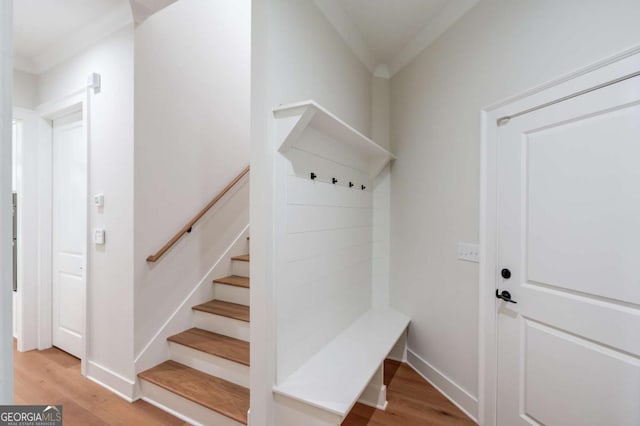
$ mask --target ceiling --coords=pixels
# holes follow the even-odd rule
[[[130,0],[130,2],[135,22],[140,23],[156,12],[164,8],[178,0]]]
[[[354,52],[367,67],[378,76],[389,77],[405,66],[475,4],[479,0],[315,0],[315,4],[323,13]]]
[[[14,64],[16,68],[35,74],[39,74],[77,53],[111,33],[132,22],[133,17],[138,23],[177,0],[18,0],[13,2],[14,16]]]
[[[314,0],[315,3],[362,62],[377,76],[390,77],[405,66],[475,4],[479,0]],[[177,0],[19,0],[14,2],[14,47],[16,68],[36,74],[43,72],[135,19],[137,23]]]

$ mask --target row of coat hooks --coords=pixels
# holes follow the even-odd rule
[[[316,173],[312,172],[310,174],[310,179],[313,181],[318,181],[323,182],[330,183],[334,185],[338,184],[339,180],[335,177],[332,177],[330,181],[325,181],[318,179],[318,177]],[[348,188],[352,188],[357,185],[350,181],[348,183]],[[361,190],[366,190],[366,186],[362,184],[360,187]]]

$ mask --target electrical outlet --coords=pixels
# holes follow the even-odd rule
[[[466,261],[478,263],[479,261],[479,244],[460,242],[458,244],[458,259]]]

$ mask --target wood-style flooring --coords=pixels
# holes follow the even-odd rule
[[[341,426],[465,426],[476,425],[467,416],[407,365],[391,360],[385,360],[385,383],[387,387],[387,395],[388,405],[386,411],[377,410],[371,407],[357,403]]]
[[[131,404],[95,383],[82,377],[80,373],[80,362],[75,358],[55,348],[43,351],[17,352],[14,345],[15,397],[17,404],[63,404],[65,426],[104,425],[187,425],[184,422],[143,401]],[[475,424],[443,396],[407,366],[394,361],[385,361],[385,382],[388,387],[388,407],[384,412],[357,403],[342,426],[466,426]]]
[[[181,420],[141,400],[131,404],[97,384],[81,376],[79,360],[66,353],[55,348],[42,351],[16,352],[14,343],[14,366],[15,400],[16,404],[63,405],[63,418],[65,426],[88,426],[121,425],[125,426],[180,425],[188,425]]]

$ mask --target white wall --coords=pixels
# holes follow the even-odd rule
[[[483,0],[408,66],[392,78],[392,145],[398,159],[392,168],[392,289],[391,304],[413,317],[408,341],[413,363],[474,415],[478,411],[474,400],[478,394],[478,265],[456,260],[457,241],[478,242],[480,109],[495,101],[520,92],[629,47],[640,43],[640,2],[633,0],[600,1],[592,0],[535,1]]]
[[[201,222],[155,264],[146,263],[146,258],[157,251],[203,207],[249,164],[250,38],[250,0],[181,0],[156,13],[136,28],[135,35],[135,283],[135,351],[138,355],[188,294],[200,281],[248,222],[248,190],[240,194],[241,199],[225,205],[221,211]]]
[[[10,203],[5,202],[0,204],[0,351],[0,404],[9,404],[13,402],[13,363],[12,340],[12,293],[11,289],[12,267],[12,255],[11,238],[12,230],[11,207]],[[0,199],[9,200],[11,192],[11,131],[12,107],[11,103],[12,77],[12,1],[5,1],[0,3]]]
[[[28,109],[34,109],[37,101],[37,76],[33,74],[20,70],[14,69],[13,76],[13,106]]]
[[[373,193],[373,234],[372,257],[372,303],[374,307],[389,307],[390,241],[390,199],[391,181],[390,166],[386,166],[374,180],[372,187]],[[371,80],[372,88],[371,117],[371,138],[386,149],[390,150],[390,79],[373,76]]]
[[[85,87],[88,75],[93,72],[101,74],[102,88],[99,94],[91,95],[90,106],[90,173],[89,180],[90,194],[103,193],[105,198],[105,207],[99,211],[91,205],[90,210],[89,229],[98,227],[106,229],[106,244],[102,246],[90,245],[88,253],[88,314],[87,323],[89,375],[104,374],[107,369],[129,381],[134,379],[133,362],[133,119],[133,26],[129,25],[99,42],[84,52],[40,75],[38,81],[38,104],[53,101]],[[123,381],[116,378],[115,386]]]
[[[362,65],[311,0],[252,0],[252,126],[251,165],[252,169],[251,208],[252,231],[251,242],[252,261],[251,266],[252,291],[251,312],[252,321],[251,334],[252,351],[251,356],[251,413],[252,425],[272,425],[272,387],[275,382],[275,310],[273,298],[275,294],[274,266],[274,160],[275,146],[271,137],[274,123],[272,109],[281,104],[313,99],[368,136],[371,130],[371,77],[366,67]]]
[[[367,136],[371,135],[371,76],[368,70],[357,58],[311,0],[274,0],[269,9],[272,25],[269,31],[270,40],[269,61],[272,65],[270,72],[273,108],[278,105],[312,99]]]

